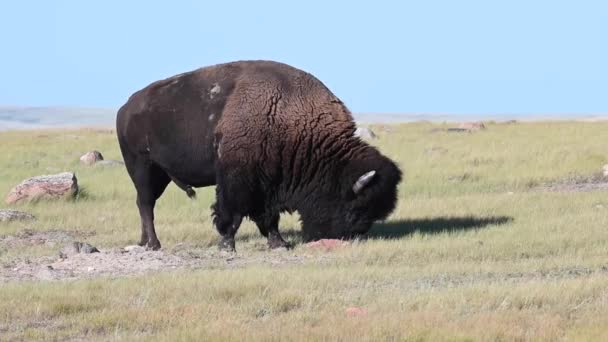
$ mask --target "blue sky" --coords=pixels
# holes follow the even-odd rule
[[[241,59],[273,59],[299,67],[317,76],[355,112],[502,113],[608,113],[608,1],[518,1],[302,1],[298,2],[276,1],[38,1],[3,1],[0,17],[0,105],[61,105],[117,108],[135,91],[155,80],[206,65]]]

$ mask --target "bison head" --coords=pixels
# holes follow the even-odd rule
[[[299,210],[302,216],[304,239],[311,240],[322,238],[348,238],[366,233],[375,221],[384,219],[394,210],[397,200],[397,187],[401,179],[401,171],[394,162],[382,155],[376,150],[370,147],[363,155],[347,162],[338,175],[338,181],[327,187],[330,191],[319,191],[319,195],[314,202],[309,204],[305,210]]]

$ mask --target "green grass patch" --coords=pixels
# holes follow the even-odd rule
[[[342,340],[549,340],[608,340],[608,198],[605,191],[567,192],[538,191],[542,184],[595,176],[608,161],[608,123],[556,122],[488,124],[488,129],[470,134],[445,132],[446,124],[418,123],[372,127],[380,139],[371,142],[400,164],[404,172],[397,209],[386,222],[376,224],[366,238],[328,254],[326,263],[306,262],[282,265],[254,262],[235,268],[228,265],[205,269],[164,272],[133,277],[43,282],[12,282],[0,284],[0,340],[51,340],[74,339],[109,340]],[[121,159],[115,135],[110,131],[85,129],[0,132],[0,194],[5,194],[24,178],[73,170],[84,190],[74,200],[44,201],[14,206],[38,216],[35,222],[0,223],[0,236],[17,235],[26,230],[37,232],[60,230],[85,235],[87,242],[104,249],[136,243],[140,232],[134,189],[124,167],[87,167],[79,164],[78,156],[96,148],[108,159]],[[187,241],[197,248],[214,248],[219,236],[212,227],[209,208],[214,198],[213,188],[200,189],[194,201],[172,184],[155,207],[157,232],[165,250]],[[252,223],[246,220],[237,237],[239,255],[258,257],[272,252],[260,247],[266,243]],[[9,247],[0,244],[0,267],[10,267],[12,260],[56,254],[57,247],[41,245]],[[297,215],[284,215],[280,227],[294,241],[299,243]],[[296,243],[294,255],[325,255]],[[351,306],[366,308],[366,316],[350,317],[344,311]]]

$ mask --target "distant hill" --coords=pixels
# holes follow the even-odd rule
[[[107,108],[65,107],[50,107],[4,106],[0,105],[0,130],[45,128],[60,127],[107,126],[114,127],[117,109]],[[604,120],[608,118],[608,114],[597,114],[567,113],[561,114],[557,113],[549,114],[540,113],[532,114],[459,114],[435,113],[381,113],[362,112],[353,114],[358,123],[387,123],[421,121],[446,122],[488,120],[505,121],[513,119],[524,121],[549,120],[581,120],[585,121]]]
[[[36,107],[14,106],[0,106],[0,130],[15,129],[40,128],[75,126],[113,126],[117,109],[101,108],[58,107]]]

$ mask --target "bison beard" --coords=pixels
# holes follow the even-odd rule
[[[278,230],[280,212],[300,212],[305,240],[350,237],[367,232],[374,221],[384,219],[395,207],[401,172],[395,164],[377,150],[354,136],[355,124],[350,112],[319,80],[307,73],[284,64],[267,61],[242,61],[206,67],[156,82],[133,94],[117,114],[117,135],[126,166],[137,192],[137,203],[141,218],[141,244],[153,249],[160,249],[154,226],[154,205],[171,180],[191,197],[195,196],[192,188],[216,185],[216,203],[212,206],[215,226],[221,237],[220,248],[235,250],[234,237],[244,217],[248,217],[254,221],[271,248],[287,247]]]

